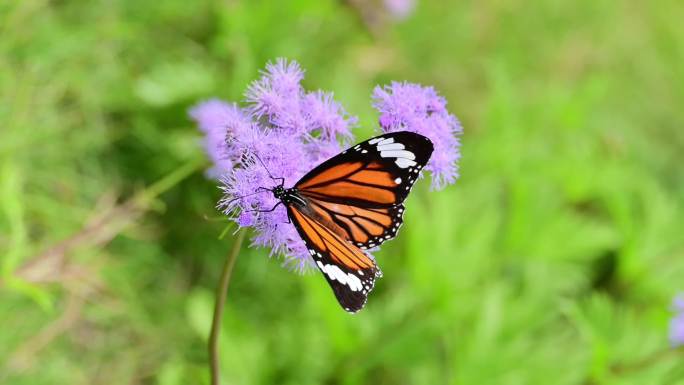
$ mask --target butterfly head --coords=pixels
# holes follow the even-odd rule
[[[272,190],[274,197],[282,201],[286,193],[285,189],[284,187],[279,185],[279,186],[274,187]]]

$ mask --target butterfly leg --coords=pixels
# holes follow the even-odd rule
[[[254,212],[265,213],[272,212],[283,202],[279,202],[270,209],[268,210],[260,210],[256,209],[252,210],[248,210],[245,212]]]

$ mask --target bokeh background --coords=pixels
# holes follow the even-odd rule
[[[335,91],[336,98],[361,120],[355,136],[360,140],[377,132],[377,116],[369,101],[373,86],[397,79],[436,86],[464,125],[460,181],[441,192],[431,192],[423,182],[408,200],[406,222],[399,237],[376,254],[384,273],[364,310],[353,317],[342,311],[320,275],[299,276],[284,269],[263,250],[242,248],[232,279],[221,337],[223,380],[232,384],[684,384],[684,353],[670,347],[667,337],[671,297],[684,289],[684,27],[684,9],[678,1],[627,2],[611,1],[421,1],[399,13],[378,2],[321,0],[271,1],[9,1],[0,5],[0,384],[208,384],[206,343],[219,271],[232,243],[233,226],[213,208],[221,193],[203,172],[206,165],[197,130],[187,116],[188,107],[211,96],[235,101],[266,62],[282,56],[299,61],[306,70],[305,88]]]

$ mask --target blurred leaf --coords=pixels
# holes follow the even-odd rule
[[[209,72],[207,68],[196,62],[186,61],[187,62],[167,63],[156,66],[140,78],[136,84],[136,93],[138,97],[148,104],[155,107],[161,107],[203,96],[212,89],[213,75]]]
[[[214,307],[213,304],[213,295],[210,291],[202,289],[197,289],[190,293],[186,301],[186,316],[190,325],[202,340],[208,338],[209,332],[211,328]]]

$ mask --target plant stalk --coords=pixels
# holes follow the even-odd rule
[[[221,325],[224,306],[231,277],[234,265],[242,245],[246,231],[239,229],[235,241],[225,262],[221,273],[219,285],[216,294],[216,299],[208,347],[210,364],[211,380],[211,385],[220,385],[220,375],[219,352],[218,342]]]

